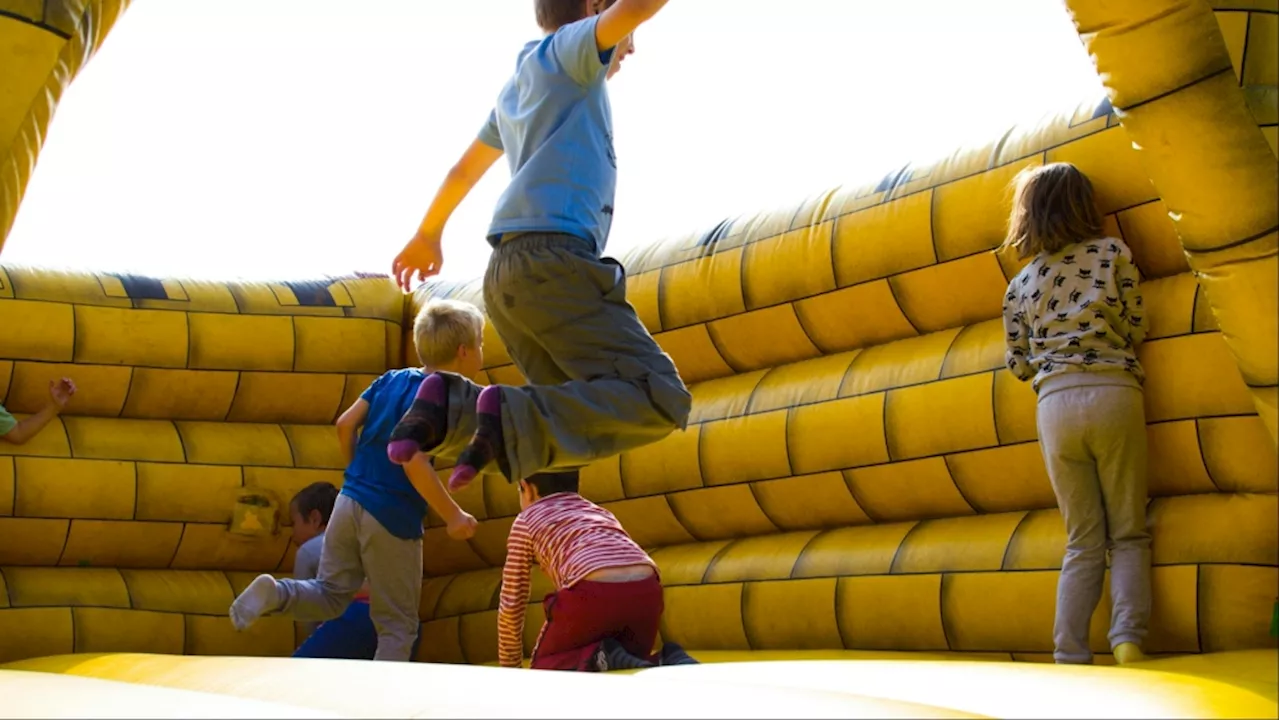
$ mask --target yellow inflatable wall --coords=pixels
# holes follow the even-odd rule
[[[1137,714],[1276,716],[1276,639],[1269,633],[1278,578],[1277,361],[1277,2],[1066,2],[1109,94],[929,165],[898,169],[873,186],[840,188],[779,210],[731,220],[625,254],[632,305],[676,363],[696,397],[689,430],[584,471],[584,494],[611,509],[660,564],[667,591],[662,634],[709,660],[917,657],[916,664],[800,665],[762,677],[752,664],[644,673],[625,682],[700,677],[700,694],[726,680],[758,686],[715,695],[723,714],[796,706],[796,693],[813,714],[962,716],[1042,712],[1046,697],[1008,700],[1009,683],[1045,683],[1081,714],[1109,714],[1108,697],[1135,692]],[[0,663],[0,685],[24,669],[162,686],[177,695],[139,695],[163,716],[183,692],[240,695],[224,713],[260,714],[271,700],[345,716],[361,710],[261,687],[254,677],[320,672],[302,660],[151,659],[128,652],[204,656],[289,656],[298,639],[291,622],[273,617],[237,634],[225,616],[232,598],[257,572],[289,573],[293,554],[286,527],[257,538],[229,530],[235,499],[243,490],[267,491],[282,502],[316,479],[342,483],[342,464],[330,422],[381,371],[413,362],[408,324],[428,296],[480,300],[480,283],[432,283],[408,299],[386,278],[343,277],[284,283],[222,283],[0,266],[0,395],[13,413],[35,412],[49,379],[68,374],[81,387],[66,415],[25,447],[0,445]],[[1000,301],[1018,262],[997,251],[1008,212],[1008,182],[1025,166],[1072,161],[1092,177],[1111,233],[1129,242],[1143,276],[1152,330],[1139,355],[1147,371],[1154,607],[1148,651],[1162,658],[1140,682],[1104,669],[1008,669],[994,661],[1051,661],[1054,597],[1065,537],[1036,441],[1035,395],[1004,370]],[[127,4],[108,0],[0,0],[0,114],[0,218],[7,233],[60,94]],[[496,598],[506,535],[519,504],[504,480],[487,475],[458,498],[482,523],[472,541],[451,542],[433,515],[424,554],[421,661],[482,664],[496,660]],[[375,714],[511,713],[511,699],[451,696],[434,704],[390,692],[361,707]],[[487,333],[487,382],[523,382],[494,333]],[[430,678],[473,690],[510,676],[458,675],[437,666]],[[411,670],[342,666],[381,688]],[[1106,663],[1106,600],[1095,615],[1094,649]],[[532,602],[525,648],[530,650],[542,613]],[[585,678],[538,681],[595,693]],[[662,711],[658,697],[627,712]],[[757,696],[770,681],[780,695]]]

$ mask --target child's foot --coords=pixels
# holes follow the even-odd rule
[[[637,669],[655,667],[653,663],[638,657],[628,652],[616,639],[608,638],[603,641],[591,660],[591,667],[598,672],[605,672],[617,670]]]
[[[410,461],[418,451],[431,451],[443,442],[448,431],[447,399],[448,387],[446,378],[438,373],[432,373],[421,382],[410,408],[392,431],[387,449],[388,457],[394,462],[402,465]]]
[[[664,666],[678,665],[701,664],[693,658],[678,644],[671,642],[664,644],[659,653],[659,665]]]
[[[263,615],[279,609],[282,603],[276,581],[271,575],[263,574],[254,579],[233,603],[229,612],[232,623],[238,631],[244,631]]]
[[[1148,661],[1150,658],[1144,654],[1137,644],[1130,642],[1126,642],[1118,645],[1113,649],[1113,655],[1118,665],[1125,665]]]
[[[449,491],[455,492],[467,486],[484,467],[496,460],[503,475],[510,481],[511,477],[503,436],[501,413],[502,396],[500,386],[490,386],[482,390],[477,399],[476,414],[477,429],[471,441],[459,456],[449,481]]]

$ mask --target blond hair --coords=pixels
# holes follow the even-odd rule
[[[456,359],[460,347],[480,348],[485,320],[480,310],[473,304],[449,299],[431,299],[421,308],[414,321],[413,333],[416,350],[423,365],[431,368],[444,366]]]
[[[1023,170],[1014,180],[1013,205],[1004,246],[1014,248],[1020,259],[1034,256],[1040,253],[1053,254],[1074,243],[1101,238],[1105,234],[1103,220],[1095,202],[1093,187],[1089,179],[1072,164],[1059,162]]]

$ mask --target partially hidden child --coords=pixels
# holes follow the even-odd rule
[[[1059,581],[1054,628],[1055,662],[1090,664],[1089,623],[1102,595],[1108,550],[1111,558],[1112,613],[1108,641],[1118,663],[1141,662],[1151,609],[1150,536],[1147,527],[1147,440],[1143,390],[1144,372],[1135,352],[1148,331],[1138,274],[1130,248],[1120,239],[1107,236],[1089,179],[1071,164],[1055,163],[1027,170],[1017,178],[1006,244],[1022,259],[1032,259],[1010,283],[1003,308],[1009,370],[1021,381],[1031,381],[1037,396],[1037,426],[1042,453],[1066,528],[1067,544]]]
[[[664,606],[663,589],[655,563],[630,537],[610,512],[580,496],[577,472],[544,473],[519,482],[521,512],[517,516],[509,534],[500,595],[498,621],[499,664],[504,667],[521,667],[523,656],[523,635],[532,563],[536,563],[558,588],[543,601],[545,620],[532,654],[531,668],[595,672],[697,663],[677,643],[666,643],[656,655],[653,651]]]
[[[501,472],[510,483],[543,472],[576,468],[656,441],[686,426],[692,399],[670,357],[654,341],[627,300],[625,271],[617,261],[603,256],[612,222],[617,173],[610,102],[606,84],[634,49],[633,32],[665,6],[667,0],[535,0],[535,16],[546,37],[526,44],[484,127],[446,177],[417,232],[394,261],[393,272],[406,291],[415,277],[436,275],[442,263],[441,236],[450,215],[493,164],[506,155],[512,181],[499,200],[487,238],[494,249],[483,281],[484,309],[528,386],[478,385],[441,372],[425,379],[410,413],[396,430],[389,451],[396,462],[407,462],[418,450],[457,461],[448,483],[451,491],[466,486],[479,472]]]
[[[475,305],[447,300],[433,300],[423,307],[414,322],[414,341],[424,367],[392,370],[377,378],[337,421],[339,441],[348,462],[341,491],[336,500],[324,536],[317,576],[311,580],[277,579],[265,574],[258,576],[232,604],[229,614],[237,630],[245,630],[264,614],[281,612],[303,622],[323,622],[343,615],[367,579],[370,592],[370,614],[378,635],[375,660],[409,661],[418,633],[423,562],[422,553],[423,522],[430,505],[446,521],[449,537],[459,541],[475,533],[476,519],[461,509],[443,487],[427,455],[419,454],[403,466],[390,461],[386,451],[392,430],[409,407],[426,373],[442,371],[473,378],[482,366],[483,316]]]
[[[305,638],[293,657],[372,660],[376,653],[378,634],[370,615],[369,589],[367,580],[342,615],[321,624],[305,623]],[[292,574],[294,579],[307,580],[317,577],[326,528],[332,515],[333,508],[340,490],[331,483],[322,481],[311,484],[298,492],[290,502],[289,509],[292,523],[292,538],[297,547]]]

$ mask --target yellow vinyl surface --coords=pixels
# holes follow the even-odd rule
[[[1165,660],[1122,669],[929,658],[911,659],[905,654],[893,659],[856,653],[710,654],[705,665],[644,670],[624,677],[437,665],[372,664],[358,661],[93,655],[51,657],[0,666],[0,679],[24,669],[68,680],[92,678],[140,687],[192,691],[254,701],[264,700],[345,717],[599,717],[607,707],[609,716],[632,717],[1103,717],[1126,718],[1181,717],[1276,717],[1276,651],[1253,651],[1203,656],[1194,665]],[[344,687],[343,692],[320,692],[318,688]]]
[[[611,510],[659,564],[666,589],[662,633],[708,663],[611,677],[509,672],[476,666],[496,661],[496,605],[507,532],[520,505],[505,480],[487,475],[457,496],[480,523],[474,539],[454,543],[433,514],[425,537],[420,664],[408,668],[288,659],[300,638],[292,621],[273,616],[238,634],[227,619],[228,604],[258,572],[290,573],[295,551],[286,526],[259,538],[228,532],[237,496],[251,490],[283,503],[315,480],[342,483],[343,464],[332,422],[379,373],[412,362],[412,315],[431,296],[480,301],[480,282],[432,283],[406,297],[386,278],[339,276],[304,282],[211,282],[0,265],[0,403],[20,417],[41,409],[50,379],[70,375],[80,389],[65,413],[25,446],[0,444],[0,656],[0,715],[161,717],[205,701],[215,716],[478,716],[676,715],[1276,717],[1276,639],[1269,631],[1280,578],[1277,442],[1277,3],[1068,0],[1065,6],[1105,83],[1106,97],[1065,100],[1058,112],[932,162],[895,169],[873,184],[835,188],[778,210],[732,218],[625,253],[630,303],[679,368],[695,399],[688,430],[584,470],[583,494]],[[1009,211],[1008,183],[1022,168],[1065,160],[1091,177],[1109,234],[1126,239],[1139,268],[1152,331],[1138,354],[1145,368],[1154,605],[1146,648],[1156,659],[1141,668],[1111,668],[1106,598],[1092,620],[1098,668],[1050,667],[1054,605],[1065,535],[1037,442],[1034,393],[1004,370],[1001,298],[1020,263],[999,249]],[[129,4],[123,0],[0,0],[0,243],[11,225],[60,96]],[[484,382],[524,382],[492,328],[486,328]],[[531,651],[549,582],[536,575],[524,640]],[[314,690],[349,681],[340,697]]]

